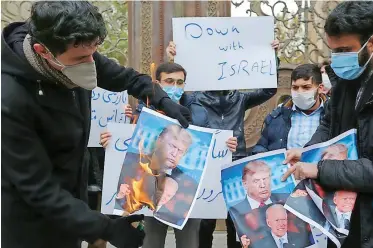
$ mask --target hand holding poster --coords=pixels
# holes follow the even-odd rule
[[[295,187],[295,181],[293,177],[289,177],[285,182],[280,181],[283,174],[289,167],[281,163],[285,160],[285,149],[264,153],[238,160],[222,168],[221,180],[224,198],[229,212],[235,225],[237,233],[243,247],[260,248],[273,248],[289,246],[290,247],[312,247],[315,243],[315,239],[308,224],[289,212],[284,207],[285,201]]]
[[[351,215],[357,195],[355,192],[346,191],[342,190],[338,191],[328,191],[324,189],[314,180],[307,179],[300,182],[294,191],[287,200],[285,207],[287,209],[305,221],[315,226],[325,234],[335,243],[337,247],[341,247],[349,232]],[[322,160],[357,160],[358,158],[356,147],[356,130],[350,130],[340,135],[329,141],[311,146],[304,149],[301,160],[303,162],[316,164]]]
[[[122,123],[130,123],[124,112],[124,105],[128,103],[128,96],[126,91],[122,92],[114,92],[108,91],[98,87],[97,87],[92,91],[91,100],[91,129],[89,138],[88,147],[102,147],[99,143],[100,139],[100,133],[105,130],[109,122]]]
[[[155,218],[175,228],[182,229],[188,219],[196,199],[199,188],[200,182],[203,177],[208,156],[211,151],[212,143],[214,139],[214,130],[192,126],[184,130],[176,121],[144,107],[139,118],[124,160],[118,183],[114,210],[114,214],[133,213],[146,207],[152,210]]]
[[[277,70],[275,52],[270,43],[274,40],[274,18],[269,17],[207,17],[173,18],[173,39],[177,47],[177,55],[174,62],[181,64],[185,68],[188,73],[188,82],[184,90],[191,91],[220,90],[267,88],[277,88]],[[196,66],[196,60],[201,66]],[[195,56],[190,56],[192,52]],[[260,35],[257,35],[259,30]]]

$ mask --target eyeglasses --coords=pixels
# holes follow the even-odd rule
[[[185,81],[182,79],[167,78],[161,81],[165,82],[165,83],[170,85],[174,85],[176,84],[177,86],[181,86],[185,84]]]

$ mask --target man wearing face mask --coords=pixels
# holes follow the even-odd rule
[[[139,215],[130,217],[112,218],[91,210],[82,199],[86,198],[87,188],[87,167],[84,163],[90,129],[90,111],[91,90],[97,86],[116,92],[127,90],[129,94],[144,100],[148,99],[155,106],[170,116],[178,119],[183,126],[188,126],[189,110],[171,100],[158,84],[153,84],[149,76],[141,74],[130,68],[124,68],[96,51],[99,44],[103,42],[107,33],[103,19],[97,8],[87,1],[41,1],[33,3],[29,20],[25,23],[12,23],[2,30],[2,81],[1,85],[2,97],[1,111],[2,117],[2,246],[16,248],[26,247],[45,248],[49,247],[78,248],[82,240],[97,244],[105,240],[120,248],[128,247],[132,248],[141,246],[145,233],[133,227],[130,223],[139,221],[144,217]]]
[[[291,92],[292,97],[282,105],[271,112],[265,119],[261,137],[256,145],[253,149],[253,154],[270,151],[283,148],[298,148],[302,147],[309,141],[319,125],[324,112],[324,104],[328,98],[322,93],[322,78],[320,70],[317,65],[309,64],[305,64],[299,66],[292,71],[291,78],[292,85]]]
[[[331,91],[333,86],[335,86],[336,80],[336,76],[332,69],[331,70],[330,64],[328,61],[324,61],[320,66],[320,70],[322,75],[322,83],[323,81],[322,93],[329,97],[330,97],[332,92]]]
[[[156,81],[169,96],[174,101],[186,107],[190,110],[192,116],[192,120],[191,124],[203,127],[209,127],[209,122],[207,112],[203,106],[195,101],[194,97],[184,93],[185,81],[187,77],[187,73],[183,67],[179,64],[166,62],[158,66],[156,73]],[[152,217],[145,217],[145,228],[146,236],[144,240],[143,248],[162,248],[165,246],[165,242],[168,226]],[[199,242],[199,230],[201,219],[188,219],[187,223],[182,230],[174,229],[176,241],[176,248],[198,248]],[[131,118],[131,123],[136,123],[143,107],[147,107],[154,110],[158,110],[155,107],[140,101],[136,108],[132,114],[132,110],[128,105],[126,108],[127,117]],[[101,143],[105,149],[111,139],[111,135],[108,131],[101,134]],[[237,145],[237,139],[234,137],[230,137],[226,142],[228,148],[233,152],[235,152]],[[189,192],[185,189],[190,188],[189,186],[185,188],[182,183],[179,183],[179,188],[181,192]],[[179,169],[175,169],[176,173],[172,171],[168,172],[171,177],[177,177],[178,172]]]
[[[359,160],[322,160],[317,164],[304,163],[298,162],[301,156],[301,150],[294,149],[287,152],[287,157],[284,163],[290,162],[294,165],[284,175],[284,180],[293,173],[298,178],[307,178],[316,179],[321,186],[334,191],[341,190],[351,191],[359,193],[351,216],[350,225],[350,231],[342,246],[344,248],[354,247],[369,248],[373,247],[373,210],[373,185],[372,181],[373,175],[373,58],[373,1],[358,1],[354,2],[342,2],[331,12],[326,21],[325,28],[328,45],[332,49],[331,66],[338,78],[337,82],[323,118],[320,125],[310,141],[306,146],[326,141],[348,130],[357,128],[357,145]],[[329,242],[327,247],[336,247],[333,243]]]
[[[194,92],[195,99],[207,110],[210,127],[212,128],[228,130],[233,130],[234,134],[238,142],[237,150],[233,155],[233,161],[247,156],[246,146],[244,134],[244,118],[246,110],[253,108],[265,102],[275,95],[277,91],[277,87],[273,89],[260,89],[250,92],[243,93],[237,90]],[[200,248],[212,248],[213,235],[216,225],[216,220],[207,219],[209,220],[202,220],[200,234]],[[226,222],[227,228],[227,244],[228,248],[241,248],[240,242],[237,241],[235,228],[232,220],[228,214]],[[172,40],[166,50],[167,55],[169,60],[172,61],[176,55],[176,46]],[[276,40],[269,44],[276,52],[279,46],[279,41]],[[277,69],[279,65],[279,60],[277,57]]]

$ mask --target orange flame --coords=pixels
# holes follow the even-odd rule
[[[124,209],[130,213],[140,210],[144,205],[148,206],[151,210],[155,210],[155,205],[153,200],[151,196],[149,196],[147,192],[142,191],[143,188],[145,188],[146,178],[153,176],[157,176],[157,173],[154,173],[150,166],[149,167],[150,162],[146,163],[142,162],[142,158],[146,156],[142,153],[143,147],[143,143],[144,143],[143,139],[139,143],[139,163],[138,174],[135,178],[131,178],[129,184],[132,188],[132,193],[126,196],[126,203]],[[136,178],[140,178],[138,181]]]

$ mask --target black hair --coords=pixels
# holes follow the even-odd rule
[[[373,1],[347,1],[339,4],[329,15],[326,21],[324,28],[326,33],[330,36],[338,36],[342,34],[355,34],[360,36],[360,41],[362,45],[372,36],[373,32]]]
[[[91,45],[92,43],[101,44],[104,40],[106,38],[107,32],[103,18],[99,12],[98,8],[87,1],[39,1],[32,4],[31,15],[28,21],[29,27],[29,33],[32,37],[31,44],[40,43],[44,45],[55,55],[64,53],[67,49],[69,45],[79,46],[80,45]]]
[[[326,60],[325,60],[321,63],[320,67],[325,66],[330,66],[330,62]]]
[[[187,74],[185,69],[180,65],[176,63],[170,62],[166,62],[159,65],[156,71],[156,80],[160,81],[161,77],[161,73],[168,73],[166,74],[177,72],[183,72],[184,76],[184,82],[186,79]]]
[[[322,82],[322,77],[321,72],[319,66],[318,66],[314,64],[304,64],[295,68],[292,72],[291,77],[291,81],[293,82],[299,79],[308,80],[312,77],[312,82],[318,85],[320,85]]]

